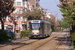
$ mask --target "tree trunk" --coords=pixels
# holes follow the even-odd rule
[[[4,23],[1,18],[1,25],[3,31],[4,29]]]
[[[75,33],[75,24],[72,24],[72,28],[71,32]]]

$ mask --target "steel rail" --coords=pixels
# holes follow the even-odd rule
[[[33,49],[34,50],[35,50],[40,47],[52,40],[54,38],[58,36],[57,34],[56,36],[51,39],[40,45]]]
[[[61,43],[63,39],[61,39],[61,40],[57,46],[56,46],[55,50],[57,50],[57,49]]]
[[[62,40],[61,40],[55,49],[56,50],[57,50],[58,46],[61,44]]]
[[[18,49],[17,48],[22,47],[22,46],[18,46],[18,47],[14,48],[12,50]],[[33,41],[32,43],[34,43],[40,40]],[[29,45],[30,43],[25,44],[25,45]],[[32,40],[32,39],[29,39],[27,40],[28,41],[28,40]],[[53,34],[52,34],[53,35]],[[24,46],[24,45],[23,46]]]

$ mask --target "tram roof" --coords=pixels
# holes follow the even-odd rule
[[[29,22],[34,21],[40,21],[40,23],[45,23],[43,22],[51,24],[50,22],[43,20],[29,20]]]

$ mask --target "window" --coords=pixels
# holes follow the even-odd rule
[[[34,5],[31,6],[34,8]]]
[[[24,7],[27,2],[27,0],[23,0],[23,3]]]
[[[38,3],[36,3],[36,7],[38,7]]]
[[[23,2],[23,5],[25,5],[25,2]]]
[[[21,2],[17,2],[17,6],[21,6]]]
[[[16,6],[16,2],[14,2],[14,6]]]
[[[34,23],[32,24],[31,25],[32,30],[39,30],[40,28],[40,24],[36,23],[37,24]]]

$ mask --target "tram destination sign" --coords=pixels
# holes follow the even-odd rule
[[[32,20],[31,23],[40,23],[40,21],[38,20]]]

